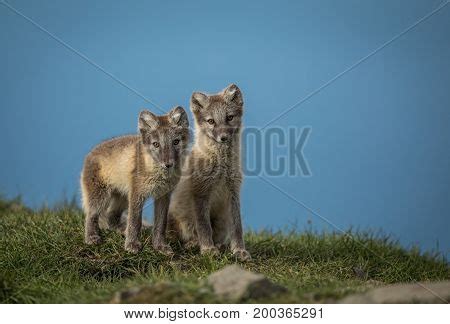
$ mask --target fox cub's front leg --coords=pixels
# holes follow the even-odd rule
[[[127,224],[125,234],[125,249],[131,253],[135,253],[139,252],[142,246],[139,240],[139,235],[141,230],[142,222],[142,210],[145,199],[141,197],[136,193],[132,191],[129,195],[129,208],[128,213]]]
[[[212,229],[211,225],[210,216],[209,195],[197,195],[193,198],[196,206],[195,221],[195,226],[197,233],[199,247],[202,254],[210,254],[215,255],[219,254],[219,250],[215,246],[213,240]]]
[[[238,191],[233,191],[232,189],[231,206],[232,221],[231,234],[231,250],[234,256],[241,261],[247,261],[251,259],[250,253],[246,250],[243,235],[241,216],[240,209],[240,196]]]
[[[153,237],[152,242],[154,249],[164,254],[169,255],[173,254],[171,247],[166,243],[165,236],[167,226],[168,212],[170,200],[170,193],[169,193],[155,199],[154,216],[154,220]]]

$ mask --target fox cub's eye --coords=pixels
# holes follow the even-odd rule
[[[173,142],[173,145],[178,145],[180,141],[179,139],[175,139]]]
[[[207,122],[211,125],[212,125],[216,122],[212,119],[208,119]]]
[[[157,142],[153,142],[152,145],[156,148],[157,148],[161,145]]]
[[[227,121],[232,121],[234,117],[234,116],[231,115],[226,117]]]

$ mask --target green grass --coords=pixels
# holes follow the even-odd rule
[[[219,302],[204,285],[204,279],[211,273],[235,262],[229,254],[211,258],[182,250],[175,244],[176,256],[171,259],[153,252],[150,246],[150,232],[143,232],[141,240],[146,243],[144,250],[139,255],[132,255],[124,251],[122,236],[109,232],[104,232],[105,244],[89,248],[83,242],[83,215],[76,207],[71,206],[33,211],[22,206],[19,201],[0,200],[0,303],[78,303],[109,302],[114,292],[129,287],[166,281],[175,282],[176,292],[155,292],[153,302]],[[374,286],[390,283],[450,279],[448,261],[436,254],[421,254],[417,249],[407,250],[388,238],[362,233],[349,233],[353,238],[348,235],[308,233],[284,233],[258,232],[247,233],[245,239],[254,260],[242,265],[247,269],[265,274],[272,280],[288,288],[288,293],[259,302],[329,302],[353,292],[360,292]]]

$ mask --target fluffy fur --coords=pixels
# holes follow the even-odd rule
[[[183,169],[183,176],[173,193],[169,210],[169,235],[176,236],[190,246],[199,245],[201,253],[218,253],[219,249],[230,246],[232,253],[242,260],[250,260],[250,255],[245,248],[243,237],[240,209],[240,190],[242,179],[240,156],[240,134],[243,110],[243,98],[240,90],[236,85],[232,84],[219,93],[212,95],[195,92],[191,98],[191,109],[195,118],[196,139],[191,152]]]
[[[138,125],[139,134],[119,137],[104,142],[98,145],[86,156],[81,176],[82,203],[85,214],[85,240],[87,244],[98,244],[102,241],[99,231],[99,219],[109,229],[121,231],[125,234],[125,250],[135,253],[140,250],[139,234],[142,226],[142,210],[145,200],[151,196],[155,198],[153,240],[153,248],[167,254],[172,252],[170,246],[166,244],[165,239],[167,220],[167,214],[171,192],[179,180],[186,150],[189,140],[189,125],[186,113],[182,107],[176,107],[165,116],[157,116],[146,110],[142,111],[139,116]],[[128,209],[128,214],[126,224],[121,223],[121,214]]]

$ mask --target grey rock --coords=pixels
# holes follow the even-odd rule
[[[214,293],[220,298],[235,301],[240,301],[246,299],[256,299],[269,297],[287,291],[284,287],[275,284],[261,274],[254,273],[246,270],[237,265],[230,265],[210,275],[207,280],[213,289]]]
[[[365,293],[350,295],[341,300],[340,303],[349,304],[376,304],[413,303],[448,303],[450,300],[450,281],[443,281],[439,282],[426,282],[403,284],[398,284],[390,285],[373,289]]]

